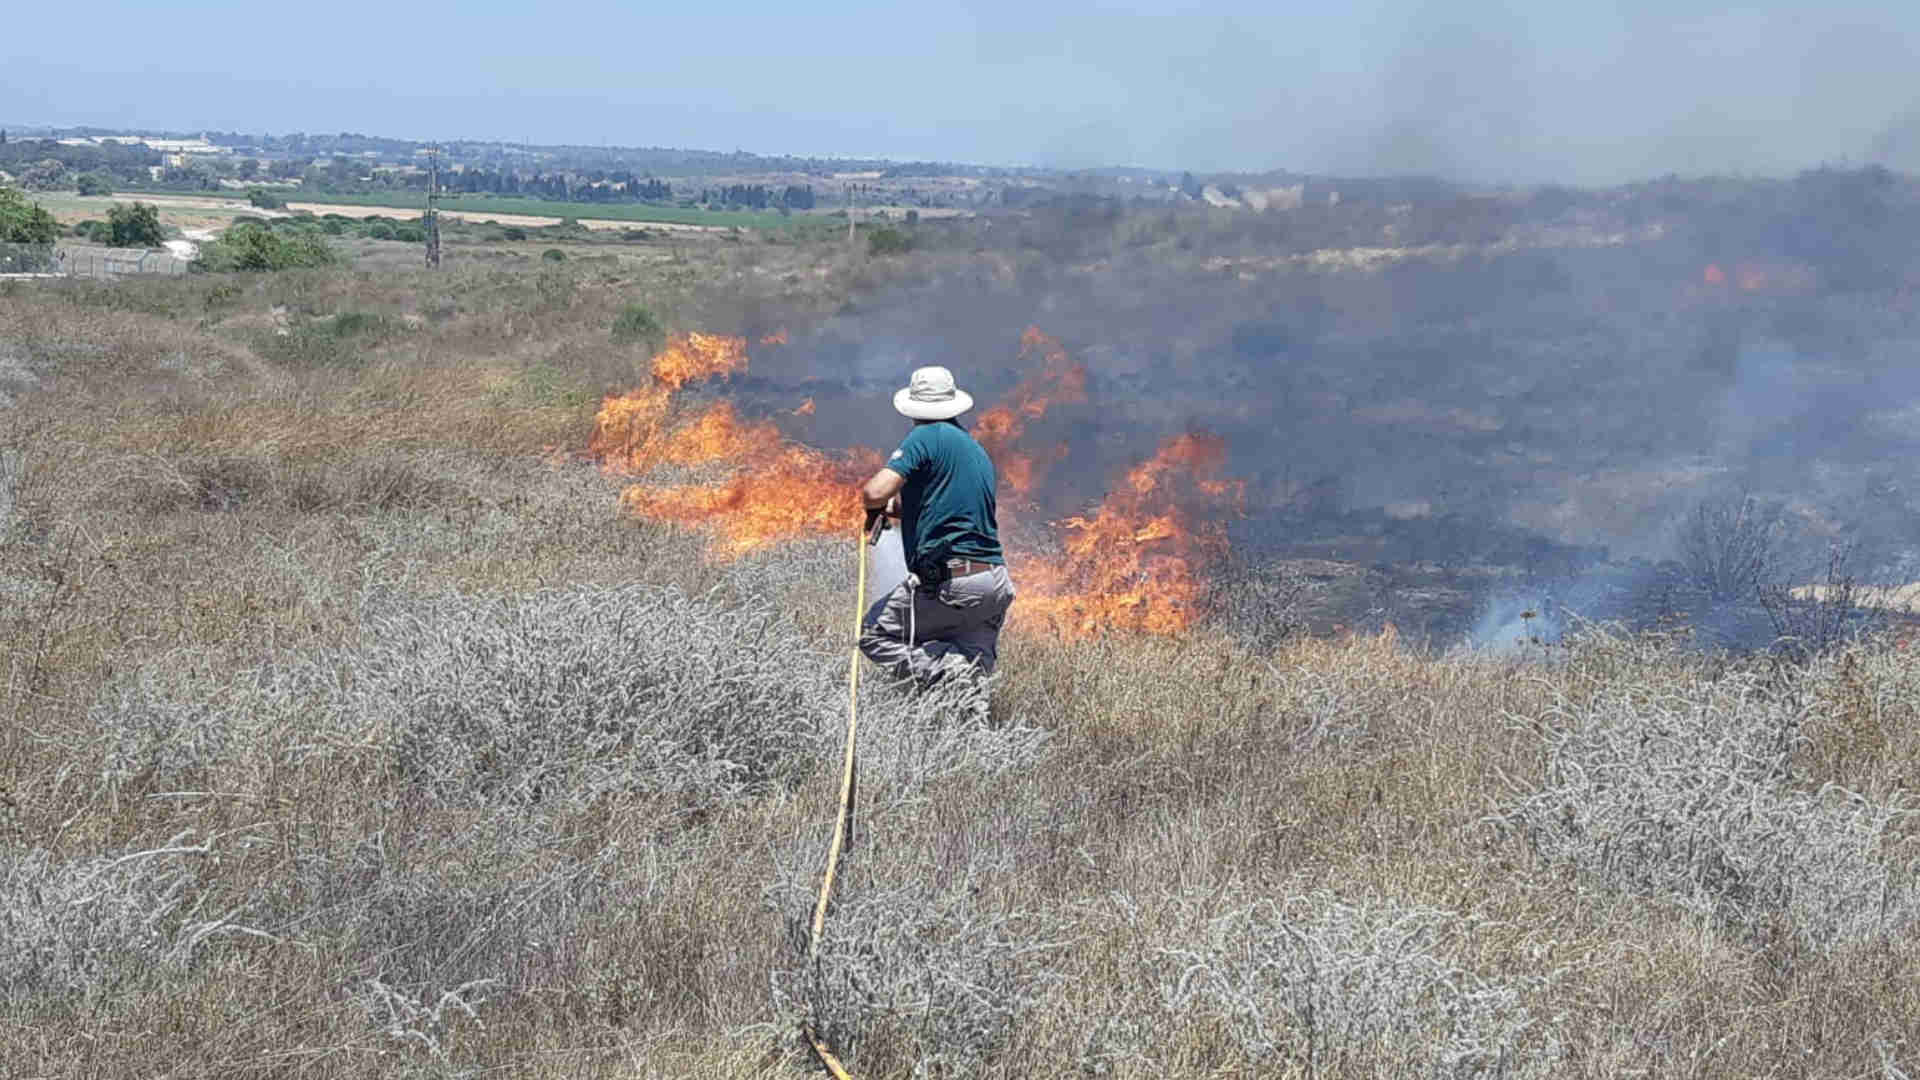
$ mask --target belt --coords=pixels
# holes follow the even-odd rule
[[[964,558],[952,558],[947,560],[947,566],[951,577],[959,577],[988,572],[999,568],[999,564],[987,563]]]

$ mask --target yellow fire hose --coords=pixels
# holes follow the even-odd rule
[[[840,791],[839,808],[823,880],[812,919],[808,961],[816,964],[829,901],[841,853],[852,841],[856,771],[855,751],[858,719],[858,690],[861,656],[858,643],[865,611],[867,564],[865,548],[870,534],[864,526],[856,536],[856,557],[858,569],[854,623],[854,644],[851,650],[848,679],[849,693],[849,716]],[[820,1037],[809,1018],[802,1027],[814,1052],[836,1080],[853,1080],[844,1066]]]

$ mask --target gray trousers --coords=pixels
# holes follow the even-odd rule
[[[920,586],[913,575],[871,606],[864,616],[859,645],[864,654],[899,679],[911,678],[923,687],[933,684],[952,671],[970,665],[982,675],[992,674],[997,660],[997,639],[1016,591],[1004,566],[989,571],[956,578],[932,587]]]

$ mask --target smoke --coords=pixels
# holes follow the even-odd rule
[[[1612,184],[1655,175],[1786,175],[1824,163],[1866,159],[1919,164],[1908,77],[1917,59],[1920,23],[1910,9],[1872,3],[1829,5],[1817,13],[1758,5],[1720,11],[1649,5],[1525,6],[1494,2],[1392,5],[1380,13],[1381,40],[1395,43],[1362,69],[1378,73],[1373,85],[1356,89],[1341,111],[1328,110],[1314,146],[1293,158],[1295,167],[1371,175],[1425,174],[1475,182]]]
[[[1395,619],[1411,635],[1436,626],[1489,643],[1559,636],[1561,613],[1655,615],[1642,600],[1671,584],[1672,573],[1648,570],[1676,556],[1676,527],[1701,500],[1752,496],[1783,507],[1782,573],[1811,581],[1829,544],[1854,542],[1859,572],[1881,579],[1919,566],[1920,308],[1906,300],[1914,238],[1903,224],[1920,191],[1864,173],[1826,172],[1787,183],[1655,184],[1590,195],[1486,199],[1343,182],[1341,201],[1264,214],[1130,207],[1074,195],[1027,212],[921,230],[932,251],[884,273],[824,319],[794,318],[790,345],[754,349],[752,370],[732,384],[746,415],[772,417],[789,436],[827,449],[891,445],[904,429],[889,400],[915,365],[945,364],[987,410],[1034,370],[1020,339],[1030,325],[1051,334],[1087,372],[1085,403],[1053,407],[1029,432],[1031,448],[1060,446],[1035,492],[1034,524],[1085,514],[1171,435],[1206,430],[1226,440],[1225,474],[1245,482],[1245,517],[1233,523],[1235,551],[1257,559],[1328,559],[1359,567],[1392,567],[1433,619]],[[750,320],[735,330],[755,337],[771,327]]]

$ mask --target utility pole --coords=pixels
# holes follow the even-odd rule
[[[846,211],[848,222],[848,240],[849,250],[853,250],[855,239],[855,224],[853,208],[853,185],[849,182],[845,188],[845,195]]]
[[[437,205],[438,194],[437,175],[439,149],[435,147],[428,150],[428,183],[424,224],[426,239],[426,265],[432,270],[441,266],[441,249]]]

